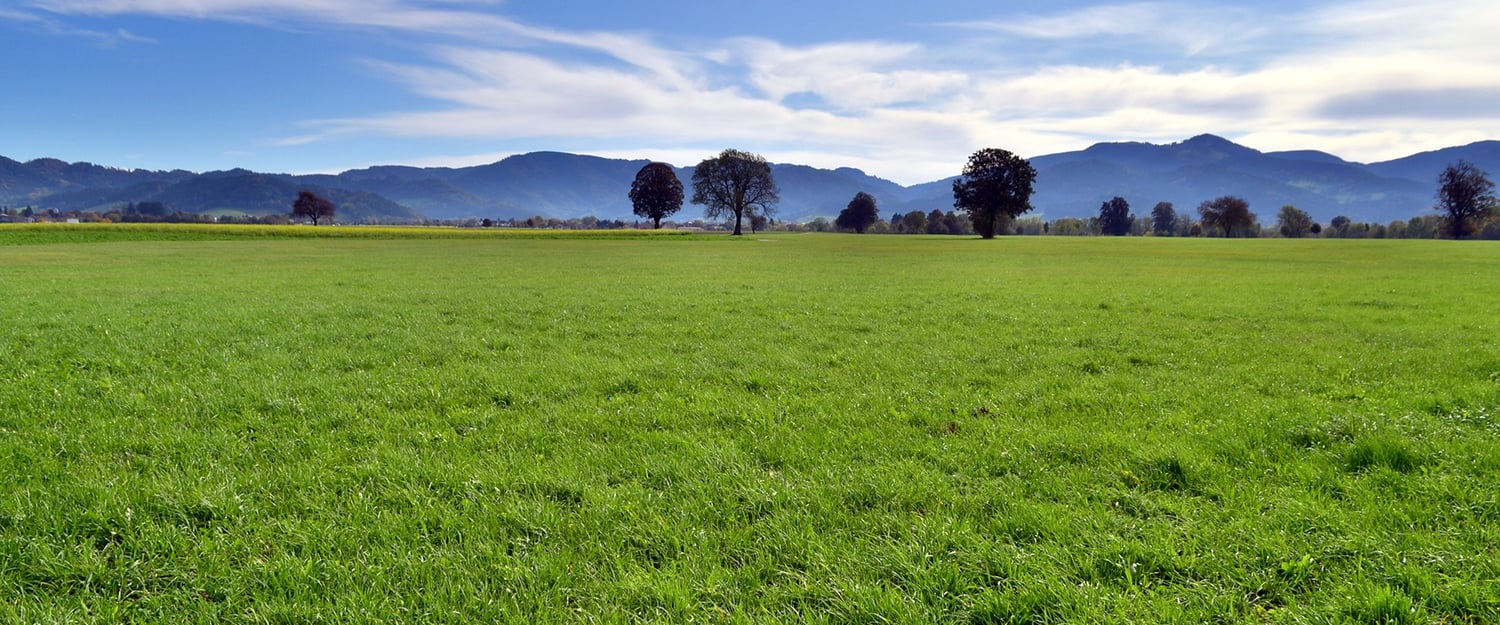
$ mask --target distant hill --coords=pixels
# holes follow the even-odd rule
[[[373,193],[315,184],[289,176],[261,174],[244,170],[235,170],[191,175],[177,182],[151,181],[152,175],[142,175],[147,181],[120,188],[100,186],[49,195],[35,202],[42,208],[57,208],[64,211],[91,211],[104,212],[134,202],[160,202],[170,210],[191,213],[238,213],[257,215],[287,213],[299,190],[310,189],[333,201],[338,208],[338,220],[348,223],[406,221],[422,220],[421,214]],[[85,186],[68,179],[64,188],[73,189]]]
[[[1500,141],[1483,141],[1459,147],[1452,147],[1434,151],[1424,152],[1399,159],[1371,164],[1367,166],[1371,171],[1384,176],[1421,181],[1433,186],[1438,175],[1447,165],[1461,159],[1468,160],[1490,174],[1493,181],[1500,175]]]
[[[633,178],[647,160],[622,160],[553,152],[539,152],[513,156],[488,165],[456,169],[381,167],[344,172],[324,184],[365,190],[382,195],[434,218],[451,219],[472,217],[521,218],[537,215],[564,218],[592,215],[604,218],[633,219],[628,193]],[[781,191],[780,218],[797,220],[819,215],[836,215],[858,191],[867,191],[882,201],[897,204],[907,199],[904,186],[849,168],[826,170],[800,165],[774,164],[773,174]],[[677,167],[676,171],[691,197],[692,167]],[[702,214],[689,203],[679,215],[685,216]]]
[[[70,164],[56,159],[38,159],[22,163],[0,156],[0,202],[9,205],[22,205],[40,203],[45,199],[59,194],[76,193],[91,190],[118,189],[146,184],[172,184],[193,178],[195,174],[183,170],[166,171],[124,170],[82,162]]]
[[[1341,214],[1363,221],[1381,222],[1412,217],[1430,208],[1438,169],[1425,179],[1385,176],[1364,165],[1344,161],[1336,156],[1308,151],[1266,154],[1212,135],[1203,135],[1169,146],[1137,143],[1098,144],[1082,151],[1045,156],[1031,160],[1038,170],[1037,193],[1032,203],[1049,216],[1076,216],[1096,214],[1100,204],[1117,194],[1128,199],[1138,214],[1143,214],[1160,201],[1172,202],[1180,211],[1194,209],[1200,202],[1224,195],[1243,196],[1263,218],[1271,216],[1283,205],[1296,205],[1323,222]]]
[[[534,152],[479,166],[459,168],[373,167],[329,175],[266,174],[242,170],[207,172],[128,170],[42,158],[24,163],[0,157],[0,204],[69,210],[107,210],[132,202],[163,202],[170,210],[189,212],[240,212],[257,215],[287,212],[298,190],[309,187],[337,203],[340,221],[414,221],[422,219],[583,217],[633,220],[627,193],[635,174],[647,162],[553,152]],[[1223,195],[1243,196],[1264,220],[1270,220],[1281,206],[1292,203],[1325,223],[1340,214],[1358,221],[1385,222],[1430,212],[1439,172],[1449,163],[1465,158],[1495,176],[1500,175],[1500,141],[1487,141],[1420,154],[1381,163],[1359,164],[1318,150],[1263,152],[1211,135],[1201,135],[1175,144],[1100,143],[1083,150],[1031,158],[1038,172],[1034,214],[1048,218],[1096,216],[1100,204],[1117,195],[1127,198],[1136,214],[1145,215],[1158,201],[1172,202],[1180,212],[1192,212],[1199,203]],[[951,178],[907,187],[850,168],[822,169],[793,164],[772,165],[781,193],[779,218],[798,221],[836,215],[858,191],[876,196],[882,216],[914,210],[952,210]],[[702,211],[689,203],[678,216],[695,219]],[[678,167],[678,176],[690,187],[692,167]]]

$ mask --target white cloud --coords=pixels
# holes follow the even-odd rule
[[[966,22],[949,24],[959,28],[991,31],[1025,38],[1049,41],[1068,41],[1076,45],[1099,45],[1101,40],[1124,38],[1146,45],[1167,44],[1190,56],[1208,52],[1225,53],[1241,51],[1245,45],[1267,35],[1276,21],[1249,9],[1223,6],[1210,7],[1187,3],[1161,2],[1139,2],[1135,3],[1097,5],[1051,15],[1030,15],[1007,19]]]
[[[793,94],[811,93],[839,111],[855,111],[878,107],[932,102],[967,84],[968,76],[962,72],[925,70],[920,68],[922,49],[919,45],[878,42],[852,42],[793,48],[764,39],[745,39],[738,42],[738,55],[726,58],[725,62],[741,62],[749,68],[748,80],[771,100],[779,102]]]

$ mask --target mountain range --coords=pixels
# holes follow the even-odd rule
[[[45,158],[22,163],[0,156],[0,205],[104,212],[132,202],[161,202],[171,210],[195,213],[240,213],[256,215],[288,212],[298,189],[312,189],[336,203],[340,222],[407,222],[428,219],[559,217],[633,218],[627,193],[635,174],[648,161],[612,159],[554,152],[534,152],[479,166],[459,168],[380,166],[329,175],[266,174],[241,169],[209,172],[131,170]],[[1324,223],[1341,214],[1357,221],[1383,223],[1431,212],[1439,172],[1449,163],[1465,158],[1487,172],[1500,173],[1500,141],[1485,141],[1377,163],[1357,163],[1318,151],[1263,152],[1211,135],[1201,135],[1175,144],[1102,143],[1077,151],[1030,158],[1038,172],[1032,214],[1048,219],[1096,216],[1100,205],[1114,196],[1126,197],[1136,214],[1145,216],[1158,201],[1173,202],[1179,213],[1192,211],[1199,203],[1224,195],[1241,196],[1268,223],[1282,205],[1296,205]],[[836,215],[858,191],[876,196],[882,214],[952,209],[951,178],[907,187],[851,168],[823,169],[791,164],[773,164],[773,174],[781,190],[778,218],[796,221]],[[702,213],[688,204],[677,217],[692,219]],[[689,188],[692,168],[677,168],[678,175]]]

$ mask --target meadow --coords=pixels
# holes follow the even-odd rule
[[[306,238],[308,230],[0,228],[0,623],[1497,623],[1500,613],[1500,244],[1442,241],[1013,237],[996,239],[835,235],[566,237],[393,233]]]

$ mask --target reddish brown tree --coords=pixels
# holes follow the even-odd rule
[[[293,205],[292,214],[297,217],[312,219],[314,227],[318,225],[321,219],[327,218],[331,219],[335,213],[335,205],[330,201],[321,197],[309,190],[301,190]]]

